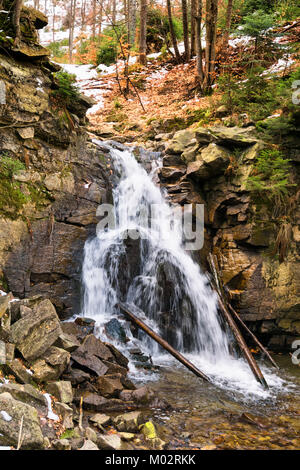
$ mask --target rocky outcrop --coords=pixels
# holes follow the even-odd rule
[[[287,257],[283,262],[274,251],[275,242],[281,222],[272,215],[273,209],[261,198],[255,198],[248,188],[247,182],[257,155],[266,144],[255,136],[254,128],[236,128],[213,127],[209,128],[192,128],[177,132],[170,141],[160,136],[160,149],[164,149],[163,166],[160,172],[161,183],[167,190],[170,203],[189,204],[202,203],[205,207],[205,246],[199,253],[202,264],[207,268],[206,257],[209,250],[217,255],[223,282],[236,308],[244,319],[271,348],[278,349],[289,348],[291,343],[300,332],[299,249],[299,230],[300,214],[298,208],[293,212],[290,243]],[[294,182],[299,183],[298,168],[295,164],[293,171]]]
[[[68,104],[54,92],[60,89],[52,70],[59,70],[58,66],[48,61],[48,51],[37,44],[36,28],[44,27],[48,19],[32,8],[23,8],[21,19],[22,40],[17,47],[10,41],[1,41],[0,60],[1,101],[0,108],[0,259],[0,290],[10,290],[20,298],[41,294],[52,300],[61,316],[67,316],[80,310],[80,276],[83,246],[98,220],[95,215],[97,206],[108,198],[109,186],[106,175],[105,155],[92,144],[84,128],[86,111],[90,105],[89,100],[82,95]],[[4,34],[12,37],[10,16],[2,12]],[[2,0],[3,11],[10,11],[12,0]]]
[[[138,448],[138,443],[145,444],[140,433],[141,426],[145,424],[145,418],[139,409],[147,409],[146,416],[152,407],[168,409],[169,405],[146,386],[137,388],[128,377],[128,359],[110,343],[104,343],[93,334],[94,323],[90,319],[80,318],[75,322],[61,323],[50,300],[36,297],[17,302],[11,300],[11,296],[7,296],[2,318],[10,317],[11,324],[6,325],[7,339],[0,342],[0,445],[29,449],[54,448],[58,450],[80,449],[92,446],[90,442],[99,449],[123,448]],[[69,334],[69,341],[59,349],[56,345],[57,335]],[[77,429],[75,425],[79,411],[82,415],[82,422]],[[128,447],[127,441],[136,442],[137,447]],[[72,338],[72,354],[67,350]],[[119,372],[111,372],[112,365],[116,367]],[[38,328],[41,333],[39,337],[36,333]],[[11,350],[15,340],[17,346]],[[112,426],[115,433],[112,440]],[[69,333],[61,333],[66,328]],[[52,421],[56,422],[57,426],[53,426]]]

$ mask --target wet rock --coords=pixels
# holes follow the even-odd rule
[[[73,397],[73,392],[71,384],[71,382],[67,381],[59,381],[55,382],[51,382],[46,385],[46,390],[52,395],[57,398],[59,402],[66,403],[72,403]]]
[[[184,164],[183,163],[183,161],[180,155],[165,155],[163,158],[163,166],[166,167],[171,167]]]
[[[100,428],[101,430],[101,427],[106,425],[110,423],[111,421],[111,419],[108,415],[98,413],[89,418],[89,421],[94,425]]]
[[[10,383],[6,384],[3,384],[0,390],[2,394],[6,392],[10,394],[14,399],[20,401],[37,409],[43,413],[45,413],[48,408],[46,399],[42,393],[35,389],[32,385],[28,384],[22,385],[24,384],[15,384]]]
[[[57,450],[61,450],[66,451],[71,450],[71,444],[69,440],[67,439],[59,439],[52,441],[52,446]]]
[[[100,449],[107,450],[121,450],[122,446],[121,438],[117,435],[115,434],[111,434],[113,435],[99,435],[98,440],[98,444],[100,448]]]
[[[149,404],[150,401],[153,400],[154,396],[155,395],[153,391],[146,386],[138,388],[135,390],[124,390],[119,394],[120,399],[127,401],[132,401],[139,404]]]
[[[77,317],[75,320],[75,324],[79,325],[81,327],[81,331],[85,333],[86,333],[86,335],[92,334],[94,331],[95,324],[95,320],[84,317]]]
[[[34,373],[33,378],[39,382],[44,382],[55,381],[61,376],[68,365],[70,361],[70,353],[62,349],[52,346],[41,357],[41,358],[32,363],[32,369]]]
[[[65,403],[58,402],[54,402],[54,409],[57,414],[62,417],[62,424],[65,429],[71,429],[74,427],[73,422],[73,409]]]
[[[116,362],[122,367],[126,368],[128,371],[128,365],[129,361],[114,345],[107,343],[104,344],[110,349],[110,350],[115,358]]]
[[[111,339],[114,340],[121,341],[119,342],[125,343],[127,340],[126,334],[124,329],[119,321],[115,318],[114,318],[104,325],[106,335]]]
[[[25,316],[12,325],[11,330],[11,334],[13,342],[22,354],[25,359],[31,361],[39,357],[49,349],[58,338],[61,333],[60,323],[54,307],[50,300],[46,299],[35,305],[34,305],[32,313]]]
[[[8,393],[2,393],[0,396],[0,444],[3,445],[17,446],[19,437],[21,419],[23,418],[23,436],[22,449],[42,449],[44,440],[40,426],[37,410],[31,406],[16,400]]]
[[[100,359],[109,361],[113,359],[114,357],[112,353],[108,347],[99,339],[98,339],[93,335],[88,335],[84,340],[81,346],[78,350],[77,352],[82,352],[88,354],[86,355],[91,355],[96,356]]]
[[[123,390],[123,386],[120,379],[121,379],[121,374],[120,376],[114,375],[104,375],[106,376],[98,377],[96,383],[96,387],[100,394],[106,398],[111,397],[118,397],[120,392]]]
[[[103,361],[104,364],[108,367],[107,374],[112,374],[119,373],[123,376],[126,376],[128,372],[128,369],[129,368],[120,366],[119,364],[108,361]]]
[[[139,411],[134,411],[132,412],[126,413],[113,418],[113,423],[116,427],[118,431],[127,432],[131,432],[133,433],[138,432],[139,428],[143,421],[143,416],[141,412]]]
[[[79,450],[89,451],[92,450],[99,450],[98,446],[93,442],[90,440],[86,440],[84,443],[84,444]]]

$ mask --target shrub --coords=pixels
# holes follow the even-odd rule
[[[97,60],[96,58],[97,65],[103,64],[107,66],[109,66],[115,62],[117,57],[117,44],[106,40],[101,43],[101,44],[98,50],[97,55]]]
[[[65,105],[68,106],[72,102],[77,101],[79,97],[79,90],[74,84],[76,81],[76,76],[61,70],[53,75],[56,80],[59,88],[53,91],[53,95],[57,98],[62,99]]]
[[[256,160],[252,173],[249,177],[247,183],[247,188],[252,191],[258,193],[273,202],[278,203],[282,203],[288,194],[288,190],[293,185],[289,182],[290,160],[286,159],[280,151],[276,149],[265,149],[267,150],[262,150]]]

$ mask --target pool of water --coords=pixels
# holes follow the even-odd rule
[[[276,355],[274,357],[280,367],[279,372],[262,367],[273,377],[274,389],[267,394],[258,395],[249,394],[241,388],[236,393],[232,388],[220,387],[205,383],[184,368],[172,362],[162,366],[154,376],[149,376],[149,385],[172,405],[173,411],[156,411],[154,417],[157,424],[160,437],[168,443],[168,449],[258,449],[300,449],[300,396],[299,392],[300,376],[300,367],[292,364],[290,356]]]

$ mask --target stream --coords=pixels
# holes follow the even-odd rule
[[[129,149],[109,148],[111,164],[113,168],[113,205],[109,228],[98,225],[96,236],[86,242],[83,267],[84,301],[83,314],[96,320],[97,332],[101,339],[112,340],[107,333],[107,324],[113,319],[125,330],[127,339],[123,342],[115,338],[115,344],[130,360],[130,376],[137,382],[147,383],[172,405],[173,410],[167,413],[155,411],[160,437],[169,443],[169,448],[198,448],[251,449],[299,448],[299,394],[300,368],[292,363],[290,357],[281,356],[277,358],[281,368],[280,372],[260,362],[261,369],[270,388],[266,391],[255,379],[247,363],[240,356],[231,333],[223,323],[218,312],[216,295],[211,288],[207,277],[193,259],[193,253],[184,250],[185,235],[179,217],[175,215],[156,182],[156,174],[160,164],[156,158],[152,162],[152,171],[147,172]],[[143,321],[162,336],[210,378],[211,384],[203,382],[173,360],[151,339],[141,332],[134,332],[117,307],[118,300],[139,308],[143,313]],[[139,349],[159,367],[156,371],[138,368],[128,352]],[[95,140],[96,144],[103,147],[103,142]]]

